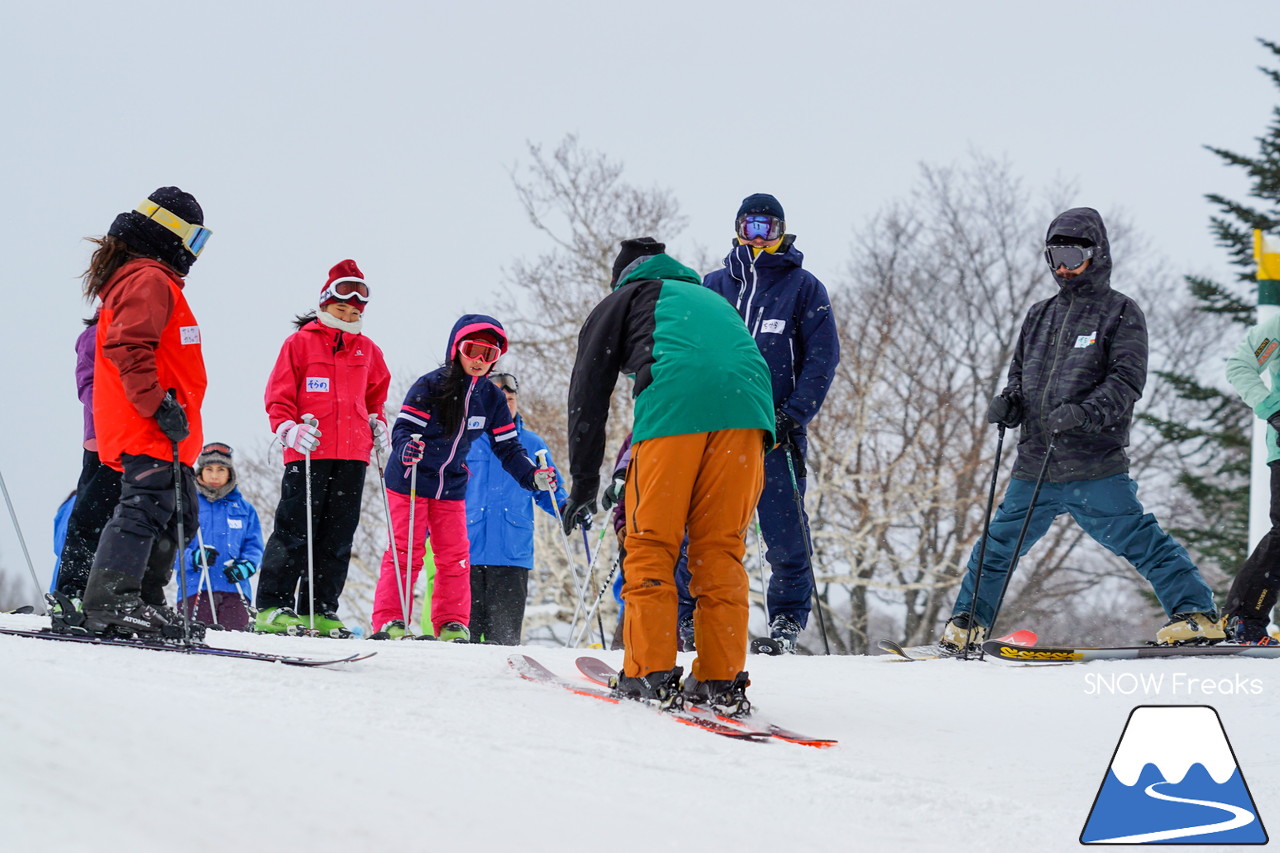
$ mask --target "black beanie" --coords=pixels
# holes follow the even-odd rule
[[[141,255],[158,259],[170,266],[184,277],[197,257],[183,246],[182,238],[135,210],[117,215],[108,231],[109,235],[120,239]],[[148,199],[189,223],[204,225],[202,208],[193,196],[176,187],[161,187],[149,195]]]
[[[763,215],[775,217],[780,220],[786,221],[782,206],[774,196],[766,193],[756,193],[744,199],[735,218],[735,224],[743,215]]]
[[[629,266],[644,257],[662,254],[665,250],[665,244],[647,236],[620,241],[620,250],[613,264],[611,284],[615,286]]]

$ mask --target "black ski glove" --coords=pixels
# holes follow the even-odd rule
[[[176,399],[176,394],[173,389],[169,389],[153,416],[161,430],[169,440],[176,443],[186,439],[190,433],[188,420],[182,407]]]
[[[792,433],[799,428],[799,423],[782,409],[778,409],[775,413],[775,439],[777,444],[781,445],[789,442]]]
[[[1017,428],[1021,423],[1024,416],[1024,407],[1022,398],[1020,393],[1014,390],[1005,390],[991,400],[987,412],[987,422],[994,424],[998,424],[1008,429]]]
[[[198,567],[212,567],[217,565],[217,560],[219,553],[216,548],[207,545],[196,550],[194,554],[194,565]]]
[[[225,562],[223,569],[223,574],[229,582],[234,583],[245,580],[257,572],[257,566],[253,563],[245,559],[233,559]]]
[[[1280,409],[1266,418],[1267,423],[1280,434]]]
[[[600,502],[600,506],[603,511],[608,511],[619,502],[622,497],[626,480],[626,467],[614,472],[613,478],[603,491]]]
[[[1087,411],[1080,404],[1072,403],[1065,403],[1060,405],[1052,411],[1046,420],[1046,426],[1052,433],[1065,433],[1075,431],[1088,431],[1091,424]]]
[[[590,529],[592,518],[596,511],[596,499],[592,497],[584,500],[571,496],[566,500],[562,513],[563,531],[566,536],[570,535],[575,527],[580,526],[584,529]]]

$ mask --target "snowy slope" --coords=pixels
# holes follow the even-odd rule
[[[737,742],[680,726],[638,707],[613,706],[521,680],[505,666],[510,648],[448,644],[376,644],[377,658],[340,669],[317,669],[0,637],[0,849],[14,853],[53,851],[270,850],[413,851],[838,851],[1073,850],[1131,708],[1140,704],[1211,704],[1217,708],[1264,821],[1280,827],[1280,747],[1273,733],[1280,660],[1149,661],[1032,668],[999,663],[903,662],[881,657],[752,658],[752,696],[761,712],[797,730],[842,739],[834,750]],[[326,657],[375,643],[217,634],[218,644]],[[1138,683],[1127,674],[1165,675],[1159,692],[1094,696],[1101,675],[1126,688]],[[1206,696],[1187,688],[1187,678],[1229,679],[1261,693]],[[536,647],[526,651],[566,675],[580,652]],[[33,628],[38,617],[2,616],[0,625]]]

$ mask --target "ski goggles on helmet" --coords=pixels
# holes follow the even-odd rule
[[[785,223],[780,218],[764,215],[744,215],[737,221],[737,235],[746,243],[758,237],[770,242],[781,238],[784,233]]]
[[[496,363],[501,353],[501,349],[498,345],[476,339],[466,339],[459,344],[458,351],[464,357],[474,360],[479,360],[487,364]]]
[[[489,376],[492,383],[505,392],[514,394],[518,393],[518,381],[514,375],[507,373],[496,373]]]
[[[1074,270],[1082,266],[1088,260],[1095,256],[1096,248],[1092,246],[1060,245],[1047,245],[1043,251],[1051,270],[1056,270],[1060,267],[1070,270]]]
[[[357,301],[363,305],[369,302],[369,288],[363,280],[351,278],[340,278],[329,284],[321,294],[320,303],[323,304],[327,301]]]
[[[182,239],[183,247],[194,256],[199,256],[212,232],[204,226],[187,222],[175,214],[149,199],[144,199],[134,210]]]

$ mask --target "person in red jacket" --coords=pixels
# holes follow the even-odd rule
[[[263,554],[256,599],[258,611],[253,630],[266,633],[302,633],[312,626],[322,636],[351,636],[337,615],[359,517],[366,468],[375,443],[384,456],[391,446],[384,411],[390,378],[381,349],[362,332],[362,316],[369,300],[369,287],[355,261],[347,259],[332,267],[320,295],[318,312],[297,318],[297,331],[286,339],[269,379],[264,400],[270,424],[284,448],[285,469],[274,529]],[[310,455],[311,539],[308,543],[306,459]],[[308,548],[312,549],[315,610],[311,611],[312,592],[307,588]]]
[[[122,473],[120,501],[100,537],[83,598],[84,627],[94,634],[155,636],[177,619],[165,605],[164,588],[170,578],[179,543],[175,472],[181,477],[183,534],[190,539],[198,527],[193,466],[202,445],[200,410],[207,382],[201,349],[201,330],[183,295],[184,279],[210,236],[196,198],[176,187],[161,187],[133,209],[117,215],[105,237],[91,241],[98,246],[83,277],[85,297],[102,301],[95,344],[93,413],[101,462]]]

